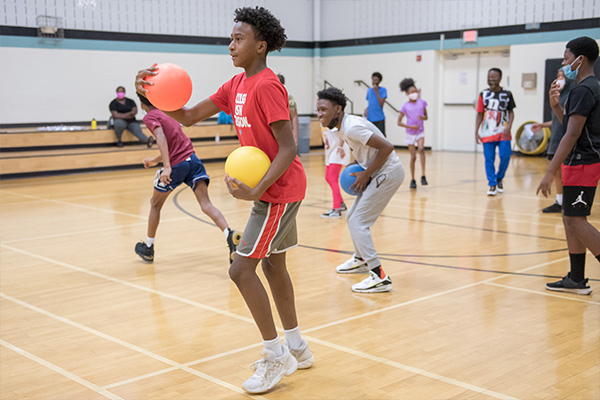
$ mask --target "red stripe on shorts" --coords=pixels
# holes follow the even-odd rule
[[[596,187],[600,179],[600,163],[593,164],[588,164],[571,166],[565,165],[561,165],[563,187],[564,186]]]
[[[259,239],[254,251],[248,256],[251,258],[255,258],[262,259],[267,255],[270,245],[278,230],[280,221],[285,211],[286,205],[285,203],[277,204],[271,203],[268,217],[265,225],[261,233],[261,237]]]

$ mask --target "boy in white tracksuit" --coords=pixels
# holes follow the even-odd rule
[[[359,194],[347,214],[348,225],[354,246],[354,256],[336,268],[337,273],[370,273],[368,278],[352,286],[353,292],[372,293],[391,291],[392,285],[391,279],[383,270],[371,237],[371,228],[404,180],[404,170],[401,162],[394,151],[394,147],[372,123],[361,117],[345,114],[346,99],[341,90],[331,87],[317,93],[317,112],[322,126],[332,129],[337,129],[350,148],[357,162],[365,171],[354,173],[357,181],[350,187]]]

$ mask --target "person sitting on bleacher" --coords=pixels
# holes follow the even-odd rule
[[[146,137],[142,131],[140,124],[135,117],[138,111],[136,103],[131,99],[125,97],[125,89],[122,85],[116,88],[116,98],[111,101],[109,107],[113,121],[113,126],[117,140],[117,147],[123,147],[122,136],[125,129],[129,130],[132,134],[138,138],[141,143],[146,143],[148,147],[151,147],[154,142],[153,137]]]

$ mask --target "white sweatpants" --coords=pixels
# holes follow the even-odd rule
[[[383,168],[374,175],[370,183],[364,191],[357,196],[352,206],[347,213],[347,221],[354,247],[355,256],[363,258],[367,263],[369,270],[381,265],[371,235],[371,228],[400,186],[404,179],[405,174],[403,165],[399,164],[390,168]]]

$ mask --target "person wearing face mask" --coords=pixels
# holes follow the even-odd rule
[[[485,162],[485,169],[489,187],[487,192],[487,196],[495,196],[498,192],[503,193],[503,180],[510,161],[511,153],[511,130],[514,117],[513,110],[516,106],[511,92],[501,87],[502,71],[497,68],[491,68],[488,72],[488,80],[489,88],[479,93],[476,109],[477,113],[476,120],[475,137],[478,144],[483,143]],[[495,167],[496,149],[497,147],[500,160],[497,172]]]
[[[551,128],[551,134],[547,150],[547,159],[551,161],[558,147],[559,143],[563,136],[564,132],[561,121],[552,113],[552,120],[539,124],[534,124],[531,128],[534,133],[545,127]],[[559,107],[563,108],[571,89],[575,85],[575,80],[565,78],[564,72],[562,68],[558,70],[556,79],[553,83],[557,85],[560,90],[559,101]],[[544,213],[562,213],[563,197],[562,177],[560,169],[558,169],[556,175],[554,183],[556,188],[556,201],[551,205],[541,210]]]
[[[570,271],[564,278],[556,282],[546,284],[546,289],[584,295],[590,294],[592,290],[585,275],[586,253],[588,249],[596,259],[600,262],[600,232],[588,220],[600,177],[600,84],[594,74],[594,64],[599,55],[599,47],[597,41],[588,37],[580,37],[567,42],[562,64],[566,79],[575,79],[577,84],[572,88],[563,109],[559,105],[560,89],[558,82],[553,83],[550,94],[550,104],[557,118],[561,120],[565,132],[541,182],[535,192],[546,197],[551,193],[551,185],[558,169],[562,168],[563,195],[563,221],[568,248],[570,263]]]
[[[354,247],[354,255],[336,268],[336,272],[341,274],[356,273],[369,273],[368,277],[362,281],[352,285],[352,291],[360,293],[373,293],[386,292],[392,290],[392,282],[390,276],[385,274],[372,240],[371,231],[372,227],[402,183],[405,174],[401,161],[395,153],[393,145],[387,140],[376,126],[364,118],[344,113],[346,99],[341,89],[330,87],[317,93],[317,112],[321,125],[337,132],[340,138],[347,143],[356,161],[365,170],[350,174],[356,177],[356,181],[350,188],[358,194],[347,214],[347,222]]]
[[[116,98],[111,101],[109,107],[113,120],[114,129],[117,140],[117,147],[123,147],[122,136],[125,129],[129,130],[133,135],[137,137],[140,142],[146,143],[148,147],[151,147],[154,142],[153,137],[146,137],[142,131],[140,124],[135,117],[138,111],[136,104],[132,99],[125,97],[125,89],[122,85],[116,88]]]
[[[411,155],[410,166],[411,176],[410,189],[416,189],[415,171],[416,155],[418,149],[422,173],[421,180],[421,185],[427,185],[428,183],[426,179],[425,168],[424,133],[424,126],[423,121],[428,120],[427,107],[427,102],[421,99],[419,90],[416,88],[414,80],[409,77],[400,82],[400,90],[404,92],[410,100],[402,105],[398,119],[398,125],[406,129],[405,141],[408,146]],[[405,115],[407,119],[406,124],[402,122]],[[417,146],[417,150],[415,147],[415,142]]]

